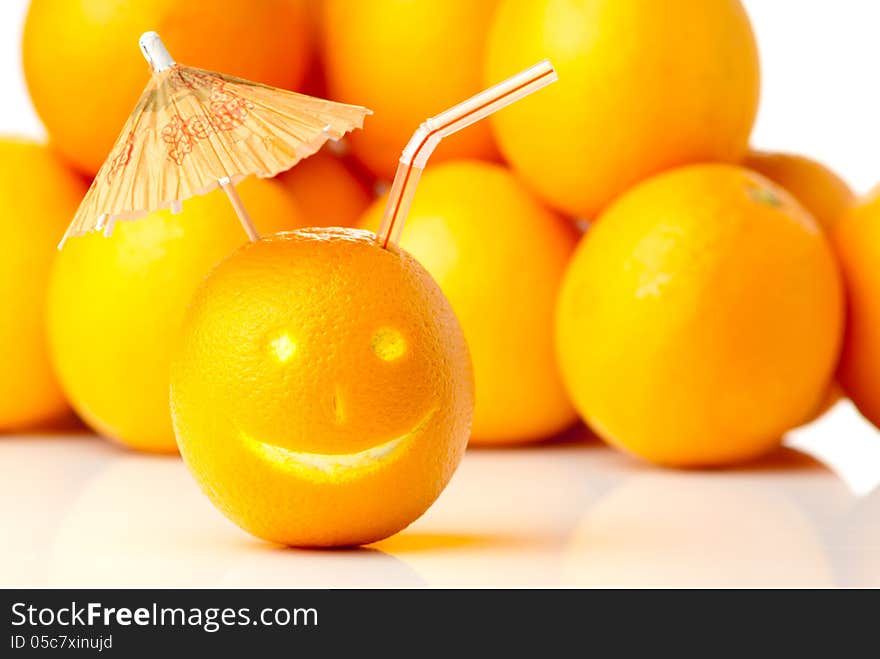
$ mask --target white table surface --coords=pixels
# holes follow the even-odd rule
[[[398,535],[365,549],[314,551],[280,548],[251,538],[218,513],[196,487],[179,458],[138,455],[91,435],[0,437],[0,585],[55,586],[400,587],[507,586],[880,586],[880,437],[844,402],[816,424],[789,436],[788,447],[760,464],[731,471],[687,472],[657,470],[607,448],[581,431],[570,433],[568,440],[531,448],[470,450],[444,495],[420,520]]]

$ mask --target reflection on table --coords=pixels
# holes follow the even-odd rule
[[[861,493],[867,484],[880,482],[880,464],[870,442],[846,444],[859,420],[847,406],[830,419],[793,437],[800,450],[786,448],[758,464],[738,469],[708,472],[657,470],[607,448],[583,430],[574,430],[561,441],[529,448],[470,450],[448,489],[424,517],[398,535],[363,549],[315,551],[282,548],[255,540],[226,520],[201,494],[178,458],[136,455],[86,434],[0,438],[0,528],[4,530],[0,553],[1,585],[366,587],[541,586],[880,586],[880,489]]]

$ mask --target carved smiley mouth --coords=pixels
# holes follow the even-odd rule
[[[357,452],[341,454],[322,453],[295,451],[256,439],[241,431],[242,439],[246,447],[264,460],[284,470],[302,473],[314,479],[338,478],[364,475],[395,459],[410,442],[430,421],[436,412],[436,407],[422,417],[411,430],[383,443]]]

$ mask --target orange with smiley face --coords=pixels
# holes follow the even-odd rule
[[[449,481],[465,450],[471,422],[474,396],[471,364],[463,334],[447,300],[430,276],[407,252],[378,248],[372,233],[350,229],[311,229],[282,234],[247,245],[220,264],[201,285],[188,311],[171,369],[171,403],[175,431],[184,460],[208,496],[233,521],[259,538],[294,546],[333,546],[367,544],[399,531],[426,511]]]

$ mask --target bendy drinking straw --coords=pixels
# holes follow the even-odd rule
[[[417,129],[403,151],[391,188],[381,224],[377,236],[377,241],[382,248],[397,244],[413,199],[416,187],[429,157],[442,139],[464,128],[558,80],[557,73],[548,59],[539,63],[427,120]]]

